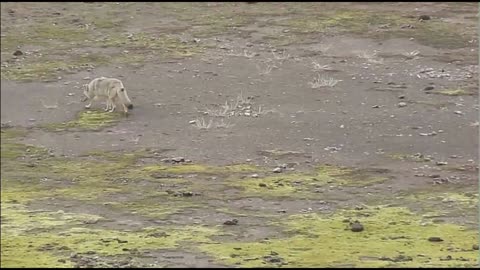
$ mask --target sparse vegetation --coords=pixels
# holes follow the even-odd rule
[[[323,76],[322,76],[319,74],[314,78],[312,82],[308,82],[311,86],[311,88],[315,89],[323,87],[334,87],[340,80],[335,79],[331,77]]]
[[[475,135],[478,131],[478,75],[476,3],[434,5],[422,3],[373,4],[369,3],[210,2],[148,3],[85,2],[56,4],[34,3],[2,3],[1,14],[2,119],[1,130],[1,267],[118,268],[204,267],[478,267],[478,195],[473,188],[479,182]],[[106,113],[98,101],[94,110],[85,110],[79,85],[101,75],[122,78],[135,105],[128,118],[121,111]],[[311,89],[332,88],[336,91],[316,91]]]

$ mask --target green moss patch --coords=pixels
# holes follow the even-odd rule
[[[101,217],[86,215],[71,214],[60,212],[31,213],[22,209],[9,210],[6,215],[8,219],[2,223],[2,267],[70,267],[74,264],[69,260],[71,252],[81,253],[93,252],[102,256],[122,254],[129,254],[129,250],[136,250],[140,252],[147,250],[158,250],[178,247],[179,244],[186,242],[204,242],[209,241],[207,237],[215,233],[216,229],[197,226],[176,227],[146,228],[142,230],[133,232],[109,230],[89,229],[82,225],[93,219],[101,219]],[[29,233],[30,229],[35,229],[35,235]]]
[[[49,81],[54,80],[63,73],[74,73],[96,66],[102,65],[107,63],[108,59],[106,56],[93,54],[89,54],[85,55],[77,55],[59,60],[42,58],[33,60],[32,61],[20,62],[8,68],[2,68],[2,79],[27,82],[36,81]]]
[[[267,196],[292,196],[309,197],[316,196],[315,189],[327,186],[340,186],[351,187],[366,186],[384,182],[388,178],[375,176],[371,176],[372,172],[368,170],[354,169],[332,166],[321,166],[313,173],[284,173],[277,175],[273,175],[262,178],[231,179],[229,185],[244,188],[244,192],[250,195],[256,195],[261,194]]]
[[[316,214],[300,215],[292,215],[284,224],[287,233],[291,233],[292,237],[281,239],[271,239],[259,242],[245,243],[238,242],[232,243],[204,244],[201,249],[214,256],[220,261],[245,267],[338,267],[342,266],[361,267],[469,267],[477,265],[478,253],[472,249],[472,245],[478,243],[478,233],[473,230],[467,230],[460,226],[448,224],[422,226],[418,216],[404,208],[390,207],[378,207],[355,211],[342,211],[331,216],[320,216]],[[364,227],[363,232],[352,232],[349,228],[349,222],[359,220]],[[443,242],[429,242],[429,237],[440,237]]]
[[[19,128],[3,128],[1,131],[1,138],[0,138],[2,142],[0,146],[0,154],[2,163],[9,159],[14,159],[27,156],[32,157],[41,157],[47,155],[47,150],[41,147],[17,143],[14,139],[25,136],[28,132],[27,130]],[[2,166],[3,169],[3,163]]]
[[[78,131],[98,131],[106,127],[112,126],[122,118],[122,114],[117,112],[118,113],[113,113],[101,111],[91,110],[85,110],[87,111],[82,111],[77,115],[77,119],[67,122],[61,123],[47,124],[43,126],[46,130],[51,131],[58,132],[71,130]]]
[[[341,33],[350,34],[381,39],[400,38],[408,38],[413,37],[418,42],[424,45],[441,48],[461,48],[467,46],[468,36],[459,34],[455,25],[437,20],[431,20],[427,22],[422,22],[415,18],[409,18],[386,12],[382,13],[376,12],[355,11],[347,10],[337,10],[330,12],[322,12],[322,14],[309,15],[301,17],[295,17],[281,21],[277,24],[288,28],[295,33]],[[404,29],[400,27],[404,25],[413,25],[415,29]]]

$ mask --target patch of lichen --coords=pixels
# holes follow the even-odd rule
[[[2,267],[64,267],[73,265],[68,258],[72,251],[80,254],[93,251],[100,255],[107,255],[128,254],[128,249],[135,249],[139,251],[175,248],[185,242],[195,243],[208,241],[207,237],[215,233],[216,229],[197,226],[188,226],[182,227],[166,226],[151,228],[145,228],[139,231],[128,231],[93,229],[88,229],[83,224],[93,219],[98,220],[102,217],[87,215],[72,214],[61,212],[32,212],[21,208],[17,209],[7,208],[7,213],[1,212],[8,218],[4,220],[2,215]],[[66,263],[60,263],[58,259],[63,259]]]
[[[98,131],[106,127],[112,126],[122,118],[122,113],[113,113],[96,110],[88,110],[79,112],[76,119],[68,122],[60,123],[47,124],[43,126],[46,130],[56,132],[67,131],[71,130],[82,131]]]
[[[24,137],[28,132],[27,130],[19,128],[5,128],[1,130],[1,135],[0,154],[2,163],[8,160],[14,159],[27,156],[34,157],[38,157],[43,156],[47,154],[47,150],[41,147],[37,147],[32,145],[21,144],[16,142],[16,138]],[[3,170],[3,163],[2,168]]]
[[[283,265],[290,267],[338,267],[342,265],[349,265],[353,267],[454,267],[471,267],[477,265],[477,252],[472,249],[472,245],[478,242],[478,234],[473,230],[467,230],[460,226],[448,224],[433,224],[422,226],[421,221],[417,215],[404,208],[396,207],[377,207],[356,211],[341,211],[329,216],[321,216],[316,214],[294,215],[282,224],[292,236],[287,238],[279,238],[258,242],[241,243],[241,242],[206,244],[199,246],[202,250],[216,257],[219,261],[230,264],[237,264],[243,267],[279,267]],[[348,229],[349,221],[359,220],[364,225],[364,232],[353,232]],[[444,242],[429,242],[428,237],[441,237]],[[450,255],[452,260],[444,259]]]
[[[152,173],[163,172],[161,173],[180,174],[201,174],[222,175],[234,173],[239,173],[258,172],[263,170],[255,166],[243,164],[232,165],[222,166],[208,166],[196,164],[183,164],[181,165],[152,165],[146,166],[141,169],[143,172]]]
[[[402,37],[407,38],[413,37],[418,42],[425,45],[442,48],[458,48],[465,47],[469,37],[458,33],[456,26],[438,20],[420,21],[416,18],[409,18],[386,12],[373,12],[345,10],[338,10],[332,11],[326,11],[321,14],[310,15],[301,17],[297,16],[276,23],[281,26],[288,27],[293,33],[346,33],[361,36],[381,39],[400,38]],[[413,29],[405,29],[400,27],[404,25],[413,25]]]
[[[457,214],[461,214],[467,211],[474,210],[478,207],[479,199],[477,193],[467,192],[462,192],[458,190],[452,190],[439,189],[435,190],[430,190],[418,191],[413,193],[411,192],[403,194],[399,194],[398,199],[404,199],[410,202],[416,202],[420,201],[425,202],[421,205],[426,208],[434,209],[443,213]]]
[[[181,42],[180,38],[166,35],[159,36],[140,32],[130,36],[125,35],[106,38],[99,43],[100,46],[104,48],[111,47],[120,47],[126,50],[130,50],[129,54],[135,55],[139,54],[143,51],[147,50],[154,53],[158,56],[162,56],[166,58],[180,58],[192,56],[201,52],[203,48],[199,46]]]
[[[267,196],[292,196],[309,197],[316,196],[315,189],[327,186],[338,186],[351,187],[366,186],[384,182],[387,178],[380,176],[371,176],[372,172],[366,170],[332,166],[321,166],[313,173],[284,173],[277,175],[272,175],[262,178],[230,179],[229,185],[243,188],[245,193],[250,194],[261,194]]]
[[[106,56],[95,54],[89,54],[85,55],[74,55],[69,57],[63,56],[62,59],[53,59],[51,55],[49,58],[44,57],[38,58],[28,58],[28,60],[16,62],[15,64],[8,66],[8,68],[2,68],[1,74],[3,79],[27,82],[32,81],[49,81],[54,80],[63,73],[75,73],[92,67],[106,64],[109,60]]]
[[[128,210],[130,214],[140,215],[146,217],[160,219],[166,218],[168,216],[175,213],[180,213],[186,209],[197,208],[202,207],[190,199],[186,198],[179,198],[172,196],[167,195],[167,193],[163,192],[158,192],[157,196],[153,197],[153,192],[150,192],[149,196],[145,198],[134,200],[130,200],[127,202],[117,203],[113,203],[109,204],[115,209]]]

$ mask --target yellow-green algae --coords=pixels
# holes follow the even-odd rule
[[[309,197],[314,196],[314,189],[327,186],[335,186],[358,187],[371,185],[383,182],[388,179],[384,177],[369,176],[367,171],[361,170],[357,170],[341,167],[325,165],[317,168],[314,173],[283,173],[279,175],[273,175],[262,178],[248,178],[244,179],[232,178],[229,183],[231,186],[243,188],[245,193],[250,194],[261,194],[267,196],[292,196]]]
[[[279,262],[269,262],[263,256],[280,257],[280,262],[285,262],[287,267],[337,267],[343,265],[349,265],[356,267],[470,267],[477,265],[478,253],[472,249],[472,245],[478,243],[478,232],[474,230],[466,230],[461,226],[449,224],[433,224],[422,226],[420,217],[405,208],[397,207],[375,207],[357,211],[341,211],[329,216],[321,216],[316,214],[292,215],[283,224],[292,236],[287,238],[271,239],[265,241],[248,243],[240,242],[230,243],[206,244],[199,246],[202,250],[216,257],[222,262],[230,264],[239,264],[244,267],[281,266]],[[347,220],[353,221],[358,220],[364,225],[364,232],[353,232],[348,229],[349,224]],[[444,242],[429,242],[428,237],[440,237]],[[449,254],[453,260],[444,260]],[[459,258],[463,258],[468,261],[460,261]],[[390,259],[399,261],[393,263]]]
[[[47,124],[43,127],[50,131],[55,131],[78,130],[84,130],[95,131],[113,125],[121,119],[121,113],[113,113],[96,110],[88,110],[86,111],[82,111],[77,115],[77,119],[70,121],[62,123]]]

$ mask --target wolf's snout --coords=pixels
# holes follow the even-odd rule
[[[130,104],[126,107],[129,109],[133,109],[133,104]]]

